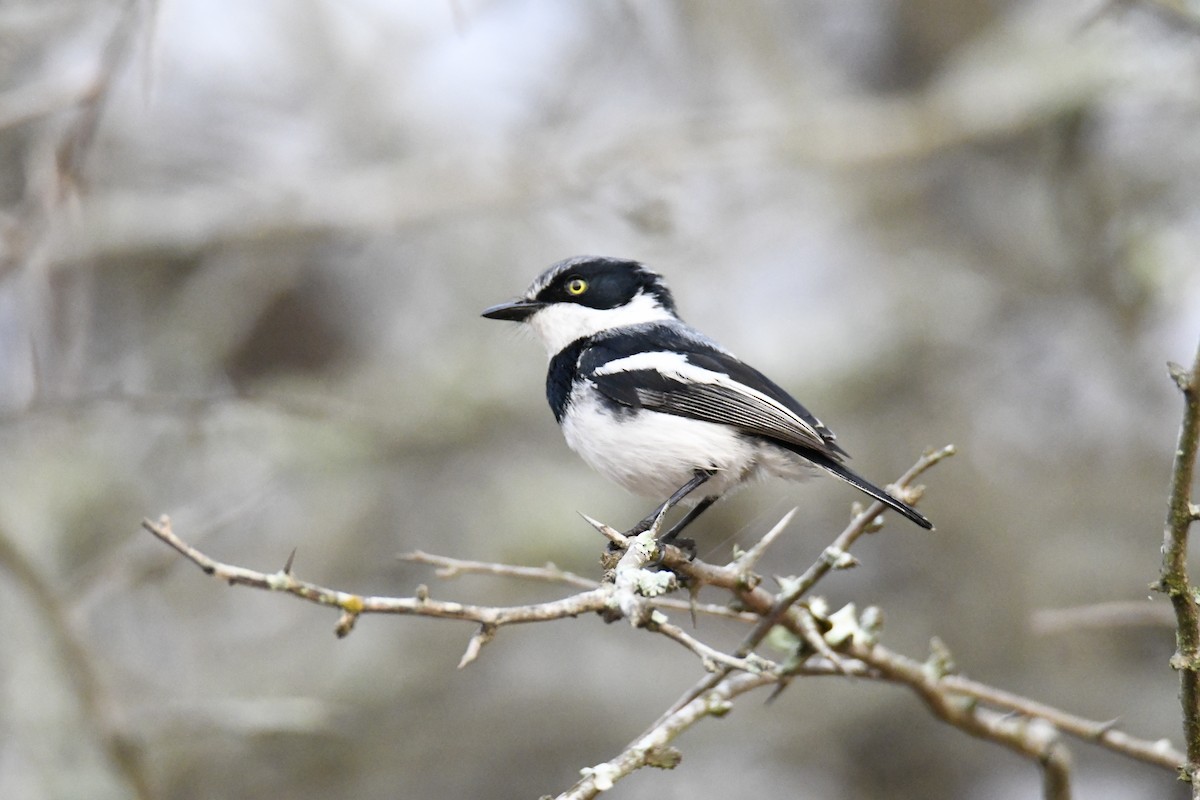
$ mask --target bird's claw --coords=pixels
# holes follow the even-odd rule
[[[686,554],[689,561],[694,560],[697,554],[697,547],[694,539],[673,536],[669,533],[657,540],[658,548],[658,554],[650,566],[657,567],[662,565],[665,560],[667,546],[675,546],[681,550]]]

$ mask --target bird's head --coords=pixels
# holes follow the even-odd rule
[[[552,357],[575,340],[611,329],[649,322],[677,319],[673,298],[659,275],[636,261],[592,256],[577,256],[556,263],[536,278],[521,298],[487,308],[482,315],[487,318],[528,323]]]

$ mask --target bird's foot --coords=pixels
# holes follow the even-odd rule
[[[694,560],[697,554],[697,548],[695,540],[690,538],[680,537],[673,532],[669,532],[659,539],[660,551],[665,555],[664,545],[672,545],[680,549],[686,553],[689,561]]]
[[[696,542],[692,539],[679,537],[669,532],[657,540],[657,557],[646,566],[657,568],[662,566],[665,560],[667,546],[675,546],[685,553],[689,561],[694,560],[697,554]]]

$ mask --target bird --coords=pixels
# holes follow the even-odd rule
[[[520,323],[533,331],[549,355],[545,389],[548,403],[569,447],[595,470],[636,495],[667,498],[626,533],[633,536],[660,524],[667,511],[681,503],[691,509],[658,540],[695,550],[694,541],[678,538],[682,531],[722,496],[762,476],[802,480],[819,468],[891,508],[924,529],[934,528],[919,511],[864,478],[844,464],[848,455],[829,428],[777,384],[680,319],[673,296],[661,275],[636,260],[582,255],[558,261],[536,277],[521,297],[484,309],[484,318]]]

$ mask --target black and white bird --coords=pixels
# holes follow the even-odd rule
[[[842,462],[848,457],[829,429],[781,387],[678,318],[673,298],[661,276],[636,261],[579,255],[559,262],[537,277],[521,298],[485,309],[485,318],[523,322],[542,340],[550,359],[546,387],[549,404],[570,448],[596,470],[635,494],[668,499],[629,532],[644,532],[667,510],[691,495],[701,499],[661,538],[669,542],[723,494],[753,479],[768,476],[800,480],[819,467],[929,530],[933,526],[921,513],[855,473]]]

